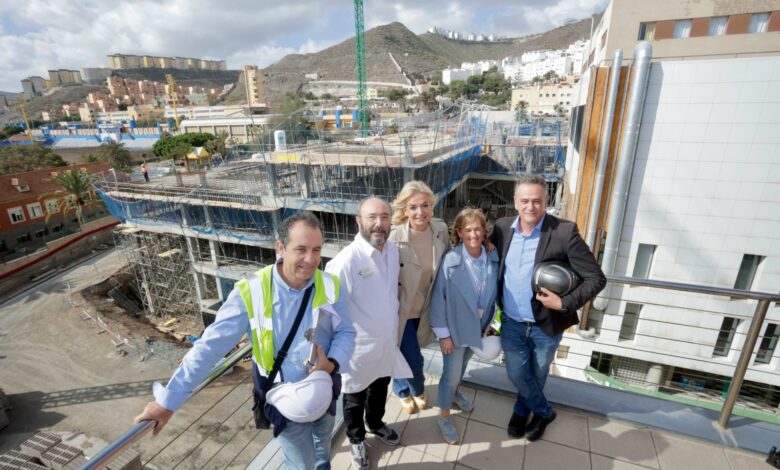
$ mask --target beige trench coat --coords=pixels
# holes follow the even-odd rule
[[[413,303],[420,277],[420,263],[413,249],[408,242],[408,234],[409,226],[408,222],[402,225],[393,225],[388,239],[395,242],[399,250],[400,271],[398,285],[399,313],[399,321],[398,344],[400,344],[411,307]],[[433,218],[430,223],[433,234],[433,278],[435,279],[443,256],[450,247],[450,239],[447,225],[440,219]],[[431,289],[429,289],[420,316],[420,324],[417,332],[418,342],[421,347],[427,346],[435,337],[430,327],[429,318],[429,310]]]

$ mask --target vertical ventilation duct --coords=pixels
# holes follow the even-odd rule
[[[621,72],[623,53],[621,49],[617,49],[614,56],[609,86],[607,96],[605,115],[602,126],[603,130],[596,174],[596,179],[593,190],[586,240],[592,251],[595,250],[595,242],[600,216],[600,208],[607,164],[613,127],[617,94]]]
[[[646,41],[640,41],[634,49],[634,63],[631,80],[632,85],[628,102],[628,111],[622,137],[615,181],[610,207],[608,226],[609,230],[601,266],[606,275],[613,275],[622,229],[626,205],[628,198],[632,173],[649,75],[652,50],[650,43]],[[603,311],[607,306],[610,295],[611,285],[608,284],[604,291],[594,300],[593,305],[596,309]]]

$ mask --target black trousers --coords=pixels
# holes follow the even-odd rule
[[[366,433],[365,426],[368,425],[369,429],[374,430],[381,428],[384,424],[383,419],[389,384],[391,377],[381,377],[372,382],[367,388],[357,393],[343,394],[343,413],[346,426],[346,433],[351,443],[355,444],[364,441]]]

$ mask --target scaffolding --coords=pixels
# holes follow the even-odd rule
[[[190,266],[186,243],[184,237],[163,233],[155,233],[134,228],[125,228],[115,231],[115,241],[127,262],[136,282],[136,287],[144,304],[144,310],[150,315],[161,318],[173,317],[196,324],[202,324],[201,313],[193,275]]]
[[[295,138],[285,148],[275,149],[264,143],[237,146],[209,168],[197,172],[161,174],[149,183],[106,176],[94,185],[110,212],[125,225],[117,234],[117,243],[134,269],[145,310],[152,315],[186,317],[200,324],[202,313],[213,313],[234,281],[275,260],[274,239],[281,221],[298,211],[311,210],[322,222],[325,245],[322,256],[331,257],[355,237],[355,216],[360,199],[375,195],[391,202],[408,180],[425,181],[438,198],[437,215],[446,219],[466,203],[483,209],[491,220],[512,212],[512,181],[518,172],[540,173],[553,180],[563,174],[561,141],[540,131],[534,137],[524,136],[521,126],[506,130],[489,124],[480,110],[453,114],[450,110],[401,119],[392,125],[378,128],[368,137],[339,132],[343,140],[318,129],[318,140]],[[503,183],[491,183],[484,178],[495,178]],[[469,180],[470,173],[483,179]]]

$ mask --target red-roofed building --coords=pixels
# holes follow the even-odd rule
[[[0,260],[4,261],[36,250],[44,246],[47,242],[74,232],[80,229],[74,209],[65,213],[59,209],[63,208],[62,200],[67,196],[61,186],[50,180],[58,174],[70,169],[86,172],[90,174],[107,172],[109,167],[105,164],[91,163],[0,176]],[[108,211],[101,204],[83,209],[84,220],[89,221],[108,215]],[[46,214],[51,213],[47,221]]]

